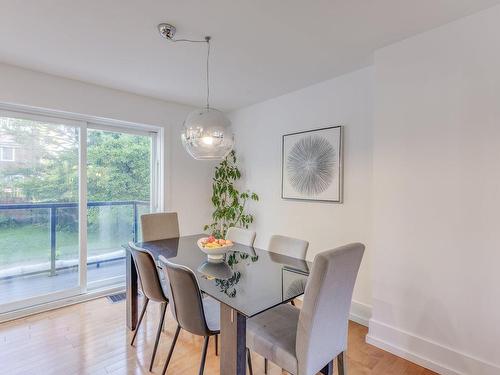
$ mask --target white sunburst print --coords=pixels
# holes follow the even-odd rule
[[[302,194],[307,195],[317,195],[325,191],[330,185],[334,178],[334,167],[336,162],[335,149],[326,138],[319,136],[308,136],[298,141],[291,149],[287,158],[287,174],[289,181],[293,188]]]
[[[282,198],[287,199],[309,200],[314,201],[342,203],[342,159],[341,155],[342,145],[342,126],[334,126],[326,128],[317,129],[284,135],[282,139]]]

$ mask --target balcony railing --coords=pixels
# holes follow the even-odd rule
[[[9,204],[0,204],[0,215],[2,211],[38,209],[45,209],[49,210],[49,222],[50,244],[50,270],[49,268],[50,275],[55,275],[57,270],[66,267],[56,267],[57,249],[57,234],[58,216],[57,212],[59,209],[78,208],[78,203],[74,202],[70,202],[66,203],[31,203]],[[142,201],[110,201],[108,202],[102,201],[87,202],[87,208],[98,207],[125,206],[131,206],[133,210],[132,231],[132,236],[134,241],[138,241],[138,217],[139,213],[138,208],[140,206],[148,206],[150,202]],[[89,264],[97,263],[97,267],[101,263],[118,259],[103,259],[92,261],[87,263]],[[47,272],[47,270],[32,273],[38,273]],[[26,273],[22,273],[22,277],[28,274]]]

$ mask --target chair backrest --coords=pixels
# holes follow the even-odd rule
[[[191,333],[196,335],[205,336],[212,334],[206,322],[201,293],[195,276],[189,268],[175,264],[165,259],[162,259],[163,266],[166,271],[171,293],[170,300],[172,312],[179,325],[182,328]]]
[[[145,296],[149,299],[158,302],[166,302],[167,298],[164,293],[160,281],[155,262],[151,255],[146,251],[138,247],[131,242],[130,241],[129,245],[135,264],[142,290]]]
[[[235,227],[230,227],[227,231],[226,235],[226,239],[244,245],[249,246],[253,246],[256,235],[257,234],[253,231],[249,230]]]
[[[353,290],[359,268],[363,256],[365,245],[358,243],[354,243],[317,254],[314,260],[311,273],[308,280],[305,292],[303,305],[299,317],[296,340],[296,351],[298,363],[298,375],[307,375],[316,374],[329,362],[346,349],[347,343],[348,321]]]
[[[141,215],[142,239],[144,241],[152,241],[179,237],[179,230],[178,217],[176,212],[164,212],[160,213],[154,213]]]
[[[273,235],[270,240],[268,247],[268,251],[300,259],[305,259],[309,243],[308,241],[280,235]]]

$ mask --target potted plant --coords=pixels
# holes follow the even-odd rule
[[[214,207],[212,215],[212,223],[204,226],[204,230],[209,232],[217,238],[225,238],[226,233],[228,228],[235,227],[247,228],[253,222],[254,218],[252,214],[246,213],[245,209],[246,205],[249,200],[258,201],[258,194],[248,191],[241,192],[235,187],[235,183],[241,178],[241,174],[237,166],[237,159],[234,149],[215,169],[212,187],[213,191],[211,200]]]

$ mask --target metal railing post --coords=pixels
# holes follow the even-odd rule
[[[138,210],[137,203],[135,200],[133,203],[133,226],[134,224],[133,231],[133,241],[136,242],[138,241]]]
[[[55,206],[51,206],[50,209],[50,242],[51,246],[50,265],[50,275],[53,276],[56,274],[56,227],[57,223],[56,208]]]

